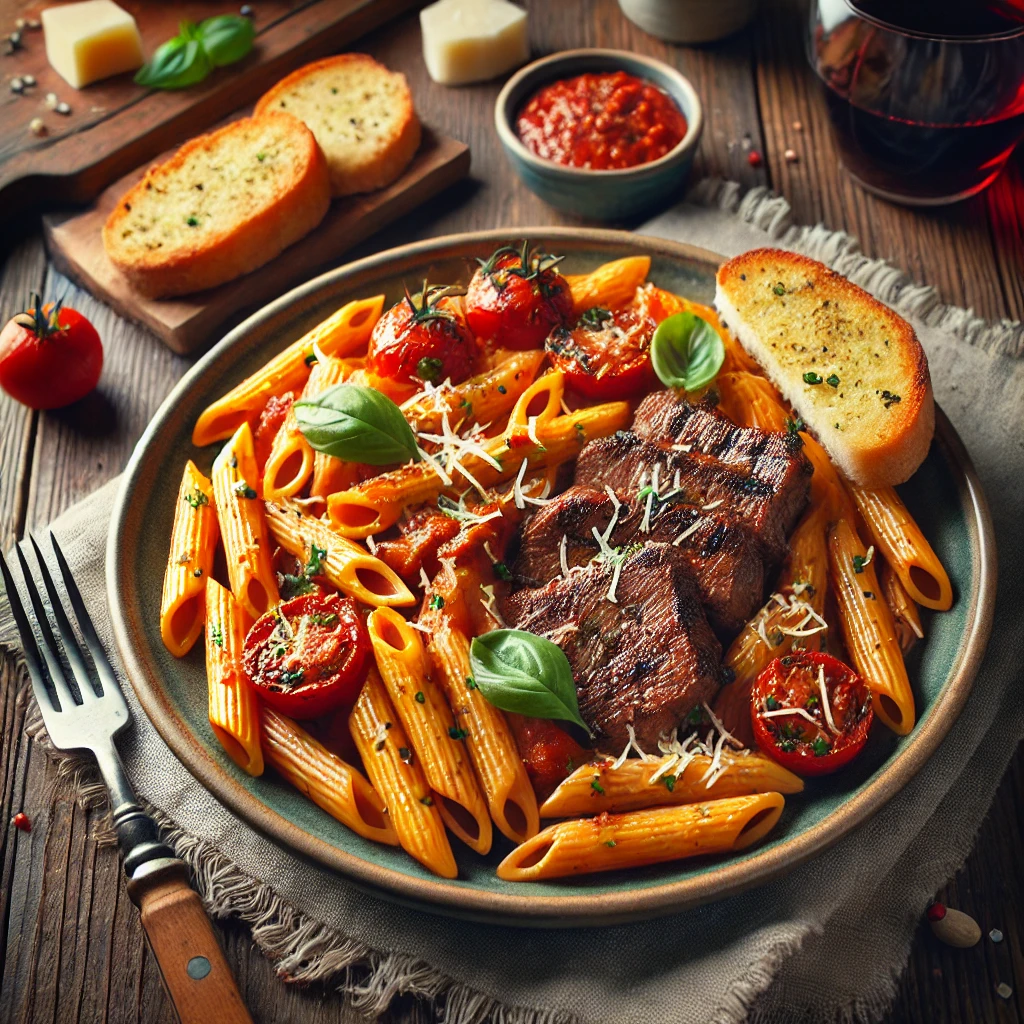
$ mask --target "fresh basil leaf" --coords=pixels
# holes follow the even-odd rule
[[[655,330],[651,344],[652,365],[658,377],[666,386],[681,388],[691,392],[706,386],[715,378],[724,361],[725,353],[723,342],[710,323],[690,312],[681,312],[665,319]]]
[[[212,66],[219,67],[234,63],[242,59],[252,50],[254,41],[253,18],[230,14],[208,18],[198,25],[197,35]]]
[[[180,36],[176,36],[159,47],[150,61],[143,65],[133,78],[136,83],[147,87],[173,90],[185,88],[203,80],[210,73],[210,63],[202,46],[197,40]]]
[[[338,384],[312,399],[295,402],[293,408],[299,428],[312,448],[345,461],[379,465],[417,461],[421,458],[412,430],[398,406],[383,394],[371,388],[349,384]]]
[[[580,716],[575,686],[568,660],[560,648],[549,640],[521,630],[506,629],[489,632],[472,640],[470,651],[471,675],[485,698],[499,709],[534,717],[574,722],[592,735],[591,731]]]

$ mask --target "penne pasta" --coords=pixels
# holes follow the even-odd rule
[[[301,389],[310,373],[309,360],[314,354],[314,345],[326,356],[345,356],[354,354],[367,344],[372,329],[382,312],[384,297],[380,295],[348,303],[295,342],[203,411],[194,427],[192,439],[194,446],[204,446],[233,435],[243,423],[253,424],[269,397]]]
[[[872,490],[850,486],[851,493],[876,545],[899,578],[906,591],[915,602],[933,610],[946,611],[953,605],[952,587],[948,575],[937,556],[897,493],[891,486]]]
[[[458,871],[439,811],[419,760],[415,756],[386,690],[376,670],[371,668],[349,718],[350,730],[368,776],[383,800],[401,846],[404,850],[434,873],[447,878],[457,878]]]
[[[244,675],[242,659],[245,636],[253,621],[227,589],[208,576],[205,583],[207,616],[206,633],[206,665],[208,684],[208,713],[211,726],[221,745],[234,762],[251,776],[260,776],[264,770],[264,761],[260,738],[260,711],[258,699]]]
[[[775,658],[786,654],[798,645],[806,649],[821,649],[827,634],[824,616],[828,574],[828,551],[827,544],[828,510],[822,505],[813,505],[790,537],[790,552],[777,583],[778,598],[773,594],[752,622],[743,629],[727,650],[724,660],[725,668],[732,673],[732,679],[719,690],[714,702],[714,710],[729,731],[749,747],[754,743],[750,714],[750,693],[757,676]]]
[[[604,813],[594,818],[571,819],[549,826],[510,853],[497,868],[498,877],[508,881],[533,881],[636,867],[697,856],[743,850],[764,837],[775,825],[784,807],[784,797],[778,793],[764,793],[669,807],[653,808],[612,815]]]
[[[323,498],[326,505],[326,499],[330,494],[349,489],[359,482],[359,472],[360,464],[343,461],[320,451],[314,451],[313,470],[309,496]]]
[[[470,757],[493,820],[502,834],[520,844],[539,830],[539,817],[536,798],[513,737],[503,713],[483,697],[472,678],[469,659],[469,638],[460,630],[442,620],[435,623],[428,646],[429,653],[455,719],[456,729],[463,731]]]
[[[308,514],[293,504],[265,502],[267,527],[274,540],[283,548],[305,564],[311,559],[314,545],[318,550],[324,574],[330,583],[344,593],[370,606],[405,606],[415,604],[416,598],[401,579],[388,565],[361,546],[339,535],[324,521]]]
[[[161,637],[168,650],[177,657],[182,657],[190,650],[201,633],[204,621],[206,582],[212,572],[219,532],[211,482],[189,460],[186,464],[176,501],[168,559],[163,582],[160,616]]]
[[[262,504],[257,497],[258,474],[253,447],[253,436],[248,423],[243,423],[217,456],[212,469],[212,485],[231,589],[238,601],[254,620],[279,601],[276,579],[271,562],[271,553]]]
[[[851,523],[856,521],[856,512],[839,472],[824,449],[812,435],[805,431],[801,431],[800,436],[804,443],[803,451],[810,461],[814,470],[811,480],[811,501],[814,505],[826,508],[833,519],[844,518]]]
[[[596,307],[614,310],[629,306],[637,289],[645,281],[650,269],[651,259],[646,256],[631,256],[605,263],[587,274],[566,276],[573,299],[574,312],[577,316],[589,309]]]
[[[872,692],[875,714],[898,735],[906,735],[912,730],[915,719],[914,701],[893,619],[880,588],[874,565],[869,561],[864,547],[848,521],[840,519],[832,529],[829,540],[830,573],[846,646],[854,666]]]
[[[526,432],[504,435],[482,444],[490,462],[475,454],[466,454],[451,463],[451,471],[431,459],[407,464],[328,498],[328,514],[334,528],[343,536],[358,540],[379,532],[396,523],[407,506],[436,500],[442,493],[457,495],[468,486],[486,487],[516,477],[525,458],[530,469],[554,467],[575,457],[588,440],[610,434],[627,426],[632,415],[627,402],[611,402],[534,422],[536,442]]]
[[[665,763],[673,757],[629,758],[617,768],[612,760],[603,760],[580,766],[553,791],[540,807],[541,818],[570,817],[608,812],[617,813],[657,806],[684,804],[761,793],[776,792],[789,795],[804,790],[803,780],[768,757],[755,752],[745,751],[739,754],[723,754],[717,770],[710,756],[694,755],[681,772],[665,771]]]
[[[314,470],[314,451],[300,431],[294,410],[290,409],[282,425],[275,436],[264,470],[263,483],[263,497],[270,499],[290,498],[299,493],[309,480]],[[311,399],[351,376],[355,368],[350,361],[328,358],[314,364],[299,400]]]
[[[467,755],[463,732],[456,724],[440,688],[433,679],[420,635],[396,612],[390,609],[378,609],[370,615],[367,625],[378,669],[414,752],[435,795],[439,811],[448,828],[459,838],[478,853],[487,854],[492,842],[491,820]]]
[[[261,722],[261,734],[267,762],[286,780],[326,812],[356,833],[368,839],[394,846],[399,844],[398,834],[381,797],[362,774],[324,746],[294,721],[268,707],[263,707]]]
[[[715,380],[715,386],[719,393],[721,411],[736,423],[772,431],[784,431],[792,420],[790,413],[774,386],[764,377],[749,371],[719,372]]]
[[[879,581],[886,601],[891,611],[902,651],[905,655],[924,635],[919,609],[907,592],[899,578],[887,562],[883,561],[878,572]]]

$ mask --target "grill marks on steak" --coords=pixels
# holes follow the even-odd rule
[[[661,734],[670,732],[692,708],[712,698],[717,689],[721,647],[705,617],[695,576],[684,553],[669,544],[649,543],[623,560],[616,590],[617,604],[607,600],[614,567],[606,561],[593,561],[572,570],[567,578],[557,577],[543,587],[521,589],[505,601],[505,616],[510,625],[553,639],[562,648],[573,671],[582,716],[613,749],[625,745],[628,738],[626,726],[632,724],[641,747],[654,749]]]
[[[620,496],[635,496],[652,478],[654,467],[658,467],[661,492],[673,488],[678,471],[680,500],[700,506],[719,503],[720,514],[731,514],[748,527],[770,563],[780,562],[786,552],[786,539],[803,510],[809,491],[810,463],[801,455],[785,458],[763,458],[741,466],[727,466],[716,457],[696,452],[677,451],[668,446],[648,441],[629,431],[619,431],[615,435],[590,442],[579,455],[575,477],[576,483],[600,489],[609,484]]]
[[[654,500],[648,533],[642,530],[646,501],[622,503],[608,542],[612,548],[624,548],[646,541],[669,543],[686,534],[676,545],[696,575],[700,598],[713,628],[724,640],[738,632],[760,607],[764,586],[764,566],[757,543],[747,528],[730,515],[688,504],[661,503]],[[603,535],[614,514],[614,503],[606,492],[582,486],[574,486],[537,511],[524,526],[516,566],[517,575],[534,586],[561,574],[560,547],[566,537],[566,563],[571,567],[587,563],[600,551],[592,530],[596,528]]]

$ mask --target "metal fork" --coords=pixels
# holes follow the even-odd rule
[[[20,545],[15,547],[32,608],[35,631],[23,605],[6,561],[0,553],[0,569],[10,606],[18,628],[32,687],[51,741],[60,750],[91,750],[110,794],[113,820],[122,852],[129,896],[140,910],[142,923],[172,1001],[183,1024],[252,1024],[198,895],[190,887],[185,864],[160,840],[156,823],[138,804],[113,740],[130,722],[129,709],[57,540],[51,532],[50,539],[64,585],[93,668],[91,673],[48,567],[34,537],[29,537],[49,604],[45,604]],[[62,653],[75,685],[74,691],[62,661]]]

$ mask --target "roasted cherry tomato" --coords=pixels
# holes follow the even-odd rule
[[[479,351],[477,343],[457,306],[450,301],[450,289],[443,287],[429,287],[425,281],[423,291],[416,296],[408,295],[384,314],[373,329],[368,348],[368,367],[377,376],[416,386],[423,382],[434,384],[450,379],[454,385],[461,382],[474,373]]]
[[[369,666],[371,648],[368,634],[351,598],[314,593],[291,599],[261,616],[249,631],[244,644],[243,665],[247,678],[266,702],[281,713],[297,719],[316,717],[355,701]]]
[[[649,350],[656,323],[652,317],[633,308],[616,311],[595,307],[583,312],[573,328],[557,328],[547,338],[545,346],[556,369],[565,375],[566,385],[587,397],[602,400],[624,399],[644,393],[658,384],[652,367]]]
[[[554,328],[566,326],[572,318],[573,302],[568,282],[555,268],[561,259],[541,252],[532,253],[525,241],[520,251],[510,247],[498,248],[487,261],[483,261],[471,280],[466,297],[466,316],[470,327],[479,338],[493,340],[506,349],[524,350],[542,347],[545,339]]]
[[[60,302],[42,305],[38,295],[32,295],[30,308],[9,321],[0,334],[0,386],[16,400],[34,409],[48,409],[66,406],[82,398],[97,386],[103,364],[103,349],[98,333],[89,321],[77,311],[62,306]]]
[[[807,651],[794,651],[772,661],[757,677],[751,695],[751,716],[754,735],[760,749],[786,768],[800,775],[811,776],[831,773],[849,763],[864,747],[873,716],[870,692],[858,674],[830,654]]]
[[[294,392],[288,391],[281,396],[271,395],[261,412],[254,438],[255,456],[261,475],[270,456],[274,440],[286,418],[294,399]]]
[[[543,800],[580,765],[585,763],[593,756],[592,752],[583,747],[563,728],[549,720],[510,714],[508,719],[516,740],[517,746],[538,799]]]

